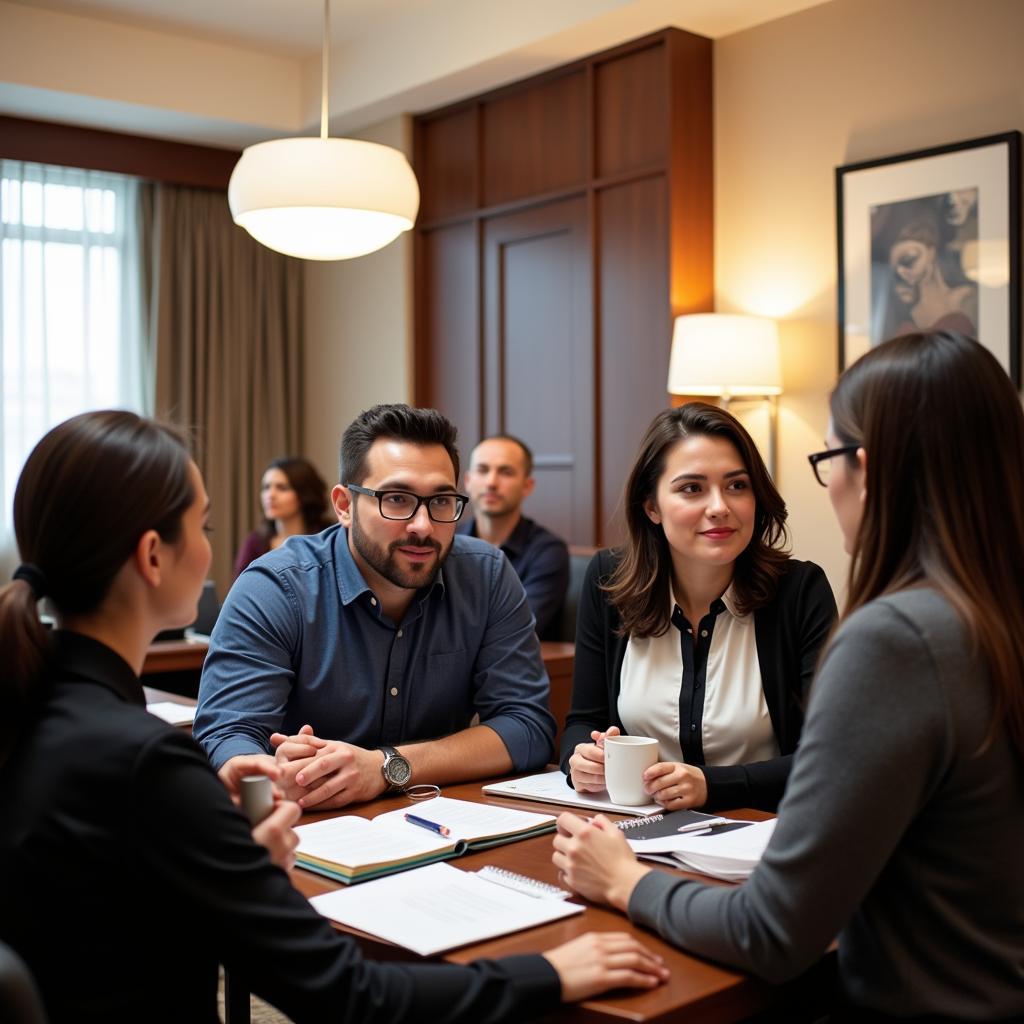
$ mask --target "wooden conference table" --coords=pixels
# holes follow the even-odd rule
[[[685,1019],[690,1024],[740,1021],[766,1011],[785,1015],[804,1000],[806,990],[814,987],[815,979],[804,979],[783,987],[772,986],[746,974],[708,962],[666,944],[650,932],[632,925],[622,914],[590,904],[582,915],[469,946],[444,955],[449,962],[463,963],[479,958],[543,951],[589,931],[625,931],[633,934],[664,958],[672,974],[668,982],[654,991],[633,993],[621,991],[559,1009],[552,1019],[580,1024],[614,1024],[618,1021],[664,1023]],[[545,835],[457,858],[448,863],[469,871],[490,864],[558,885],[557,873],[551,861],[551,835]],[[551,814],[566,810],[555,805],[489,796],[482,792],[482,782],[443,786],[443,796]],[[381,960],[418,960],[418,955],[362,933],[353,932],[367,956]],[[303,824],[342,813],[357,813],[367,818],[408,804],[404,797],[392,796],[354,807],[349,811],[304,815]],[[290,873],[294,886],[307,897],[341,888],[341,884],[297,868]],[[248,1020],[247,994],[233,986],[229,994],[229,1024]],[[186,698],[147,687],[147,699],[195,703]],[[769,816],[753,809],[725,812],[732,817],[755,820]]]

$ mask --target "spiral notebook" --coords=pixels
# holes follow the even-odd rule
[[[660,813],[616,822],[616,827],[625,832],[629,841],[655,839],[682,834],[706,834],[712,831],[729,826],[743,827],[744,823],[735,822],[725,818],[693,810],[679,810],[666,813]]]
[[[557,887],[498,869],[486,869],[473,873],[440,862],[356,886],[312,897],[310,901],[314,908],[329,919],[404,947],[425,956],[555,921],[583,912],[584,906],[564,901]]]

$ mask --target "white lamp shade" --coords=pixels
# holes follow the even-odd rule
[[[269,141],[246,148],[233,171],[228,188],[228,199],[233,219],[263,245],[290,256],[319,260],[338,260],[361,256],[383,247],[413,226],[419,205],[419,191],[416,178],[404,155],[391,147],[353,139],[301,137]]]
[[[675,321],[667,390],[672,394],[706,396],[777,395],[783,391],[777,325],[773,320],[750,316],[722,314],[695,314],[677,317]]]

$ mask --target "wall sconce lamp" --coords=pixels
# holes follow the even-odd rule
[[[710,313],[679,316],[675,321],[668,379],[668,392],[677,395],[718,397],[726,410],[732,400],[753,398],[767,401],[769,408],[768,464],[773,479],[777,472],[777,444],[778,396],[783,390],[777,324],[772,320],[753,316]]]

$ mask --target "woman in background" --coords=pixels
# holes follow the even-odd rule
[[[29,965],[43,996],[50,1022],[215,1022],[218,963],[297,1022],[495,1021],[532,1019],[559,1004],[620,986],[651,988],[666,976],[660,961],[627,935],[587,935],[545,953],[461,966],[365,962],[352,938],[337,934],[272,862],[191,737],[148,714],[138,674],[155,633],[191,621],[212,554],[205,532],[209,504],[201,476],[179,439],[166,429],[128,412],[95,412],[76,417],[50,431],[29,455],[15,492],[13,521],[23,564],[0,593],[0,645],[5,663],[0,685],[0,935]],[[278,830],[269,843],[283,866],[290,864],[296,805],[282,802],[270,818]],[[49,636],[40,624],[35,602],[45,595],[56,608],[61,628]]]
[[[679,946],[779,982],[796,975],[820,957],[838,933],[839,1007],[832,1020],[1010,1021],[1024,1019],[1024,586],[1024,418],[1018,393],[997,360],[978,343],[946,331],[907,335],[873,349],[843,374],[832,396],[828,449],[810,457],[819,481],[826,485],[851,561],[848,606],[816,679],[801,746],[772,838],[753,876],[741,887],[713,887],[641,866],[618,831],[600,816],[591,823],[563,814],[554,859],[569,884],[590,899],[610,903]]]
[[[236,556],[234,570],[236,578],[253,560],[278,547],[291,535],[318,533],[335,522],[328,515],[328,491],[326,483],[311,463],[300,457],[284,457],[273,460],[264,472],[261,482],[260,499],[264,517],[263,522],[245,538]]]
[[[824,572],[815,564],[791,559],[784,548],[787,511],[749,434],[729,412],[702,402],[660,412],[649,427],[626,485],[627,544],[620,550],[598,552],[588,570],[578,608],[572,703],[562,741],[561,764],[577,791],[604,790],[604,737],[622,732],[658,738],[661,761],[645,772],[646,792],[665,808],[753,806],[774,811],[783,792],[802,727],[805,699],[821,648],[836,617],[836,605]]]

